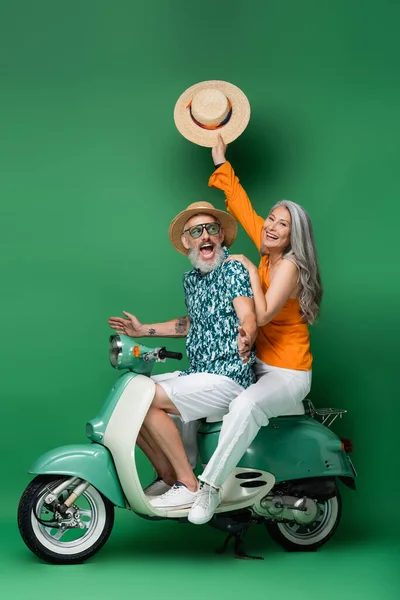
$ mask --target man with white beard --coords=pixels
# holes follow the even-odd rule
[[[237,224],[233,217],[224,211],[218,210],[205,201],[192,204],[172,221],[169,231],[170,241],[179,252],[187,255],[194,268],[185,274],[183,280],[188,316],[161,323],[143,325],[135,316],[125,312],[125,318],[111,317],[108,324],[118,332],[135,337],[186,337],[186,348],[190,367],[184,372],[176,372],[154,377],[156,388],[154,399],[143,424],[137,443],[153,464],[159,476],[158,496],[150,500],[154,507],[165,509],[188,508],[194,503],[198,489],[198,482],[189,463],[178,429],[169,415],[178,415],[184,424],[209,416],[222,418],[227,412],[231,401],[255,380],[251,367],[254,360],[253,344],[258,333],[252,292],[248,272],[239,262],[225,260],[229,255],[228,248],[236,238]]]

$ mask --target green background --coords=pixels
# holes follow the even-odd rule
[[[400,6],[396,1],[271,0],[221,3],[211,0],[194,3],[181,0],[139,2],[3,0],[0,6],[0,40],[1,356],[2,432],[0,442],[2,474],[0,524],[0,589],[7,598],[56,594],[58,598],[106,597],[117,592],[172,597],[281,593],[310,599],[339,594],[344,598],[398,598],[398,406],[399,270],[398,266],[400,90],[398,37]],[[20,541],[15,518],[18,499],[29,480],[26,471],[33,459],[53,446],[84,441],[85,421],[94,416],[116,376],[108,365],[108,317],[129,309],[145,323],[184,315],[181,275],[189,263],[171,248],[167,234],[170,220],[190,203],[204,198],[222,207],[222,194],[206,186],[213,167],[209,150],[192,145],[176,131],[172,117],[175,100],[189,85],[207,79],[224,79],[241,87],[251,101],[252,117],[246,132],[230,147],[228,155],[259,213],[265,216],[273,202],[285,197],[304,205],[313,219],[325,292],[320,322],[312,328],[314,371],[311,397],[318,406],[341,406],[350,412],[334,429],[355,442],[354,460],[359,473],[357,493],[344,490],[344,520],[332,543],[315,555],[286,555],[268,539],[261,528],[251,532],[248,548],[266,556],[264,563],[246,563],[213,554],[224,536],[208,527],[147,522],[120,510],[113,534],[103,551],[84,566],[65,568],[46,566],[33,557]],[[241,230],[233,248],[256,261],[258,253]],[[149,480],[152,472],[142,460],[143,476]],[[171,349],[183,348],[182,340],[172,340]]]

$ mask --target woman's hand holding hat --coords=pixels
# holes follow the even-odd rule
[[[227,148],[227,144],[225,144],[221,134],[218,134],[217,140],[217,144],[212,149],[212,156],[214,163],[215,166],[220,165],[220,164],[225,162],[226,160],[225,156]]]

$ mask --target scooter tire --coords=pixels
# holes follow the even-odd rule
[[[35,531],[34,520],[34,511],[40,497],[46,489],[54,482],[59,482],[65,477],[56,475],[38,475],[27,487],[21,497],[18,508],[18,525],[21,536],[27,547],[37,556],[46,562],[53,564],[78,564],[84,562],[98,552],[104,545],[110,536],[114,522],[114,505],[96,489],[92,487],[92,494],[96,499],[104,515],[104,522],[100,534],[96,536],[96,541],[84,550],[65,554],[53,551],[41,543]]]
[[[316,530],[313,543],[313,536],[308,534],[303,536],[290,531],[291,524],[265,521],[265,525],[272,539],[287,551],[292,552],[309,552],[316,551],[328,542],[334,534],[340,522],[342,510],[342,504],[339,490],[337,490],[336,495],[332,498],[322,503],[326,508],[330,509],[331,514],[328,514],[326,521],[324,525],[325,531]]]

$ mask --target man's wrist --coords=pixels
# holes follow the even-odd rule
[[[258,332],[258,328],[256,324],[254,323],[247,323],[247,328],[244,324],[243,326],[248,336],[249,342],[251,348],[254,344],[256,340]]]
[[[149,324],[142,324],[139,330],[139,336],[137,337],[146,337],[153,336],[157,333],[153,325]]]

